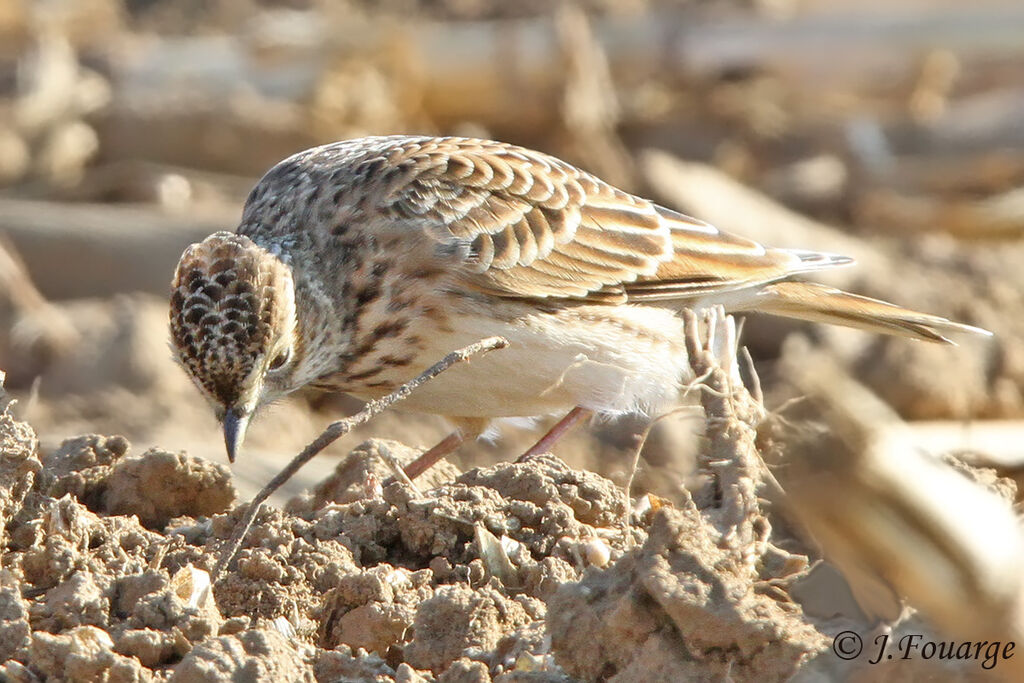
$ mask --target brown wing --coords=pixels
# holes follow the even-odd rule
[[[392,149],[384,173],[376,177],[383,187],[376,209],[393,218],[420,219],[443,226],[453,236],[469,246],[468,271],[462,275],[462,284],[493,295],[514,298],[568,298],[595,302],[649,301],[699,296],[782,278],[790,274],[838,264],[847,260],[822,254],[766,248],[620,190],[553,157],[502,143],[450,138],[409,140]]]

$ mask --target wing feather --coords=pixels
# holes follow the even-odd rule
[[[375,209],[393,218],[425,219],[468,246],[468,270],[457,275],[463,285],[496,296],[521,299],[572,299],[589,302],[656,301],[701,296],[778,280],[795,273],[841,264],[848,260],[823,254],[766,248],[756,242],[722,232],[708,224],[631,195],[553,157],[503,143],[453,138],[434,138],[397,143],[390,153],[387,175]]]

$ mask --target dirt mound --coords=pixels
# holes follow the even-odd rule
[[[0,415],[3,479],[0,500],[7,540],[0,583],[0,672],[14,680],[207,681],[232,680],[535,680],[664,678],[670,671],[717,677],[731,666],[733,678],[753,680],[759,672],[781,678],[824,645],[824,637],[802,619],[800,609],[755,591],[756,570],[713,544],[696,506],[636,513],[628,528],[622,490],[596,474],[574,470],[552,456],[461,473],[441,467],[417,489],[389,480],[389,457],[405,463],[417,453],[397,442],[370,441],[357,448],[321,486],[291,502],[288,512],[269,507],[259,515],[230,571],[211,587],[208,574],[241,514],[226,469],[192,457],[155,450],[135,456],[125,438],[90,435],[71,439],[41,461],[32,429],[6,412]]]

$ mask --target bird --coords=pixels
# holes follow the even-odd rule
[[[568,429],[590,414],[653,414],[676,399],[682,385],[690,380],[680,311],[720,306],[732,313],[758,312],[941,343],[987,331],[803,279],[809,274],[853,263],[851,258],[823,252],[764,246],[620,189],[556,157],[508,143],[471,138],[394,135],[350,139],[301,151],[273,166],[250,192],[236,232],[220,231],[184,249],[171,283],[170,331],[174,355],[221,422],[228,459],[234,463],[251,420],[261,407],[304,386],[345,393],[366,400],[382,397],[413,378],[450,351],[492,335],[506,338],[508,347],[454,367],[414,391],[403,403],[407,410],[445,416],[455,430],[405,469],[412,477],[485,430],[495,418],[565,415],[526,455],[544,452]]]

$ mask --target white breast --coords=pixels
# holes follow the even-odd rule
[[[435,332],[423,338],[428,344],[421,370],[455,349],[489,336],[499,335],[509,340],[509,347],[480,356],[452,368],[416,391],[403,403],[405,409],[456,417],[488,417],[529,416],[562,412],[578,405],[609,415],[629,412],[652,413],[675,401],[681,382],[691,378],[683,343],[683,322],[667,309],[636,306],[628,307],[581,306],[552,313],[532,312],[505,322],[491,316],[464,314],[449,318],[453,332]]]

